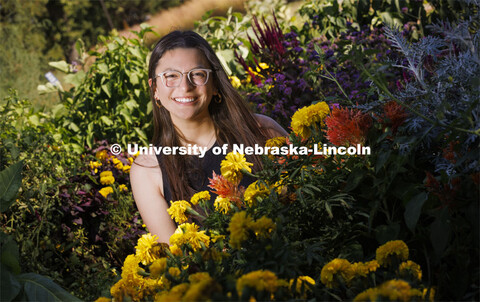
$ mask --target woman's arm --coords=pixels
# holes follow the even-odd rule
[[[259,114],[255,114],[255,117],[261,128],[265,129],[268,135],[267,139],[268,139],[281,136],[288,136],[288,134],[276,121],[271,118],[264,115]]]
[[[162,172],[154,155],[139,155],[130,169],[130,181],[135,202],[142,218],[150,233],[158,236],[160,242],[169,243],[169,238],[175,232],[176,227],[173,221],[167,211],[168,205],[163,195],[163,191]]]

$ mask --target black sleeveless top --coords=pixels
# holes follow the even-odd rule
[[[218,155],[214,155],[212,151],[213,147],[219,146],[216,141],[215,144],[206,152],[204,157],[192,156],[194,168],[189,169],[187,177],[189,184],[194,190],[196,192],[205,191],[210,191],[209,184],[209,178],[213,178],[213,172],[218,175],[221,175],[220,166],[221,168],[221,161],[225,159],[225,155],[222,153]],[[162,174],[164,196],[168,204],[170,205],[172,198],[171,188],[163,162],[161,158],[161,154],[156,154],[157,158]],[[244,175],[239,186],[247,187],[256,180],[248,175]],[[211,192],[211,202],[213,203],[217,195]]]

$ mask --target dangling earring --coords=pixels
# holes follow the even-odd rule
[[[155,99],[155,103],[160,110],[162,107],[163,107],[159,101],[161,101],[159,99]]]
[[[222,98],[221,94],[216,95],[216,98],[214,99],[215,103],[220,104],[222,102]]]

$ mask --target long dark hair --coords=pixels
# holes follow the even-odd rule
[[[207,41],[198,34],[192,31],[173,31],[159,40],[155,46],[150,58],[148,75],[152,82],[150,92],[153,108],[154,133],[152,143],[157,146],[179,146],[183,137],[181,132],[174,126],[169,113],[165,108],[156,106],[154,95],[156,88],[155,71],[159,61],[167,51],[179,48],[194,48],[200,50],[211,65],[213,84],[217,89],[222,101],[220,102],[210,101],[209,111],[215,127],[216,139],[219,145],[228,144],[231,150],[233,144],[242,144],[250,146],[257,144],[264,144],[267,136],[264,130],[260,128],[251,110],[245,101],[232,85],[217,56]],[[173,200],[189,199],[193,195],[194,191],[189,184],[187,177],[188,156],[168,156],[162,155],[162,163],[167,174],[162,177],[168,177]],[[260,159],[255,156],[250,156],[246,159],[254,163],[254,171],[262,166]]]

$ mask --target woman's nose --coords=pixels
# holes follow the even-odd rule
[[[187,91],[195,87],[191,82],[189,79],[187,74],[184,74],[181,81],[180,86],[180,88],[185,89]]]

